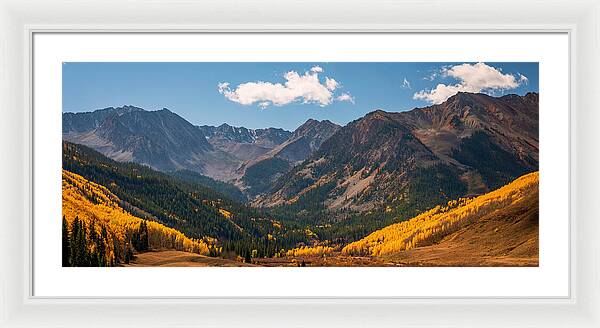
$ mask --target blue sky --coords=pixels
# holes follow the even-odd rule
[[[113,106],[133,105],[149,110],[167,108],[196,125],[219,125],[223,123],[251,128],[277,127],[293,130],[310,118],[321,120],[326,119],[343,125],[377,109],[389,111],[404,111],[441,102],[458,91],[482,92],[498,96],[511,93],[523,95],[530,91],[539,92],[538,63],[306,63],[71,63],[63,63],[63,112],[83,112]]]

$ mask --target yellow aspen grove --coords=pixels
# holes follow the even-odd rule
[[[302,247],[291,249],[286,252],[286,256],[321,256],[332,253],[334,249],[332,247],[326,246],[316,246],[312,247],[302,246]]]
[[[135,217],[120,206],[121,200],[104,187],[89,181],[79,175],[63,170],[62,175],[62,208],[63,216],[72,232],[74,221],[84,229],[82,235],[86,237],[85,247],[93,254],[102,254],[100,262],[107,265],[113,265],[123,260],[125,255],[132,246],[132,236],[142,230],[144,235],[143,240],[146,244],[144,249],[151,249],[155,250],[170,249],[196,253],[204,255],[209,254],[209,247],[204,241],[189,238],[177,230],[167,227],[160,223]],[[102,240],[100,244],[103,251],[99,253],[95,249],[99,244],[98,240]],[[95,236],[96,242],[90,239]]]
[[[394,253],[407,250],[421,246],[426,246],[437,242],[447,235],[498,209],[504,208],[520,201],[527,195],[538,191],[539,179],[539,172],[535,172],[523,176],[496,190],[473,199],[462,198],[448,202],[446,206],[437,206],[409,220],[391,225],[374,232],[362,239],[347,245],[342,249],[343,253],[350,255],[367,255],[376,256]]]

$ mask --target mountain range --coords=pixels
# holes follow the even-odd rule
[[[327,121],[309,120],[292,132],[277,128],[251,129],[223,124],[219,126],[196,126],[167,109],[148,111],[133,106],[111,107],[90,112],[63,114],[63,140],[85,145],[117,161],[140,163],[165,172],[189,171],[234,184],[257,206],[270,207],[293,205],[303,208],[318,208],[322,210],[364,212],[376,210],[409,214],[458,197],[481,194],[505,184],[519,176],[538,169],[539,153],[538,130],[538,93],[529,93],[525,96],[509,95],[500,97],[460,92],[441,104],[402,112],[374,111],[344,126]]]
[[[195,125],[168,109],[149,111],[134,106],[112,107],[81,113],[63,113],[63,265],[85,266],[126,265],[138,255],[149,255],[168,265],[176,257],[194,255],[197,261],[219,265],[303,266],[308,265],[468,265],[537,266],[538,262],[539,97],[537,93],[496,97],[480,94],[459,92],[441,104],[399,112],[373,111],[343,126],[327,121],[308,120],[293,131],[276,128],[252,129],[224,124],[217,126]]]
[[[320,205],[329,210],[347,209],[363,212],[384,207],[389,210],[424,209],[454,198],[484,193],[505,184],[523,174],[538,170],[538,95],[532,92],[524,96],[510,95],[500,97],[460,92],[441,104],[404,112],[392,113],[378,110],[352,122],[340,129],[322,144],[320,148],[305,161],[291,170],[275,182],[269,191],[260,195],[253,203],[259,206],[270,206],[304,203],[308,206]]]
[[[268,167],[270,180],[280,176],[292,166],[306,158],[319,147],[321,143],[340,127],[328,121],[309,120],[293,132],[278,128],[250,129],[243,127],[235,127],[225,124],[216,127],[207,125],[195,126],[176,114],[166,109],[155,111],[148,111],[132,106],[106,108],[88,112],[63,114],[63,140],[85,145],[115,160],[125,162],[130,161],[146,165],[161,171],[178,171],[183,170],[196,172],[218,180],[233,182],[252,196],[263,190],[270,181],[265,182],[260,175],[264,167]]]

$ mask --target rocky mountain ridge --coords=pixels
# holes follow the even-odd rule
[[[404,112],[375,111],[341,128],[321,145],[320,149],[305,161],[277,180],[270,189],[254,202],[256,206],[270,206],[300,204],[313,208],[315,204],[330,210],[348,209],[353,211],[390,210],[404,211],[430,207],[448,200],[466,195],[481,194],[505,184],[519,176],[538,169],[538,95],[532,92],[524,96],[511,95],[500,97],[492,97],[484,94],[458,93],[441,104]]]

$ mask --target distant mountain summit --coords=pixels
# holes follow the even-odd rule
[[[525,173],[537,170],[539,158],[539,124],[538,93],[529,93],[524,96],[512,95],[493,97],[487,95],[460,92],[442,104],[397,114],[395,117],[409,127],[418,138],[440,158],[462,169],[468,168],[475,169],[487,188],[477,188],[478,193],[499,187]]]
[[[286,140],[290,137],[291,132],[278,128],[250,129],[243,127],[235,127],[227,124],[223,124],[217,127],[205,125],[198,127],[205,135],[209,143],[215,148],[229,155],[231,160],[235,160],[235,167],[229,178],[234,178],[239,176],[237,170],[244,162],[252,160],[266,153]]]
[[[216,127],[210,126],[195,126],[176,114],[166,109],[155,111],[149,111],[132,106],[102,108],[93,112],[63,113],[63,139],[68,141],[85,145],[92,148],[117,161],[129,161],[147,165],[161,171],[191,170],[225,182],[239,177],[238,171],[241,165],[247,161],[252,160],[268,152],[291,137],[291,132],[276,128],[256,129],[249,129],[242,127],[235,127],[225,124]]]
[[[327,120],[319,121],[313,119],[309,119],[303,124],[295,130],[290,138],[277,147],[271,152],[273,156],[287,160],[291,162],[299,162],[304,160],[310,155],[319,149],[323,142],[332,136],[340,127],[340,126]]]
[[[526,173],[538,170],[539,151],[538,140],[538,94],[532,93],[522,96],[512,95],[493,97],[484,94],[458,93],[442,104],[403,112],[392,113],[377,110],[339,129],[329,138],[306,160],[273,183],[269,190],[254,202],[259,206],[272,206],[284,204],[295,204],[313,208],[317,203],[325,209],[347,209],[360,212],[383,208],[408,214],[417,209],[424,209],[464,195],[484,193],[505,184]]]
[[[251,143],[268,148],[271,148],[282,143],[290,137],[291,133],[288,131],[278,128],[254,129],[250,129],[243,127],[235,127],[225,123],[217,127],[205,125],[198,127],[210,141],[214,143],[217,143],[225,141],[231,141],[239,143]]]
[[[143,109],[132,106],[124,106],[122,107],[110,107],[96,110],[92,112],[72,113],[63,113],[62,122],[62,128],[63,134],[87,132],[100,126],[107,117],[114,115],[123,115],[121,114],[137,111],[143,111]]]
[[[166,109],[155,111],[147,111],[132,106],[104,109],[89,113],[65,114],[62,121],[77,122],[77,124],[63,124],[63,133],[66,125],[69,129],[63,135],[65,140],[86,145],[93,148],[114,159],[121,161],[131,161],[143,164],[165,171],[187,168],[201,171],[207,163],[201,160],[204,154],[211,152],[213,149],[201,131],[178,115]]]

